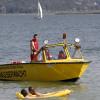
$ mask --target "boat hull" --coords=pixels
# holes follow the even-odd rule
[[[19,81],[25,80],[26,81],[30,80],[30,81],[34,80],[32,81],[75,81],[81,77],[87,68],[89,63],[90,62],[67,62],[61,63],[61,62],[59,63],[34,63],[12,64],[8,64],[0,65],[0,80],[4,80]]]

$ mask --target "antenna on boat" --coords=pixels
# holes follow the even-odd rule
[[[63,33],[63,42],[67,47],[67,39],[66,36],[67,38],[67,33]]]

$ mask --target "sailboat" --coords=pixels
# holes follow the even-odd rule
[[[41,5],[39,1],[39,0],[38,1],[38,16],[41,20],[43,17],[43,13]]]

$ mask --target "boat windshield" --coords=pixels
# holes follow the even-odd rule
[[[56,46],[54,47],[50,47],[45,49],[46,57],[47,60],[52,60],[65,59],[67,58],[67,56],[63,47],[64,46]]]

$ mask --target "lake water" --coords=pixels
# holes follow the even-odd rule
[[[79,37],[81,41],[82,50],[86,58],[92,61],[92,62],[82,77],[78,81],[74,83],[58,82],[38,82],[30,81],[32,82],[27,81],[21,82],[1,81],[0,82],[0,100],[17,100],[16,95],[15,97],[15,92],[18,91],[23,88],[27,88],[28,86],[32,86],[38,91],[44,93],[52,91],[61,90],[67,88],[73,90],[73,93],[69,96],[53,98],[48,98],[48,100],[99,100],[100,98],[100,16],[99,14],[95,15],[94,14],[88,15],[89,14],[81,15],[70,14],[68,15],[47,15],[41,20],[38,19],[32,15],[0,15],[0,64],[6,63],[10,63],[12,59],[13,60],[24,60],[27,62],[31,61],[29,56],[30,52],[29,43],[34,33],[38,33],[39,35],[40,47],[43,43],[43,40],[48,39],[50,43],[59,42],[62,40],[61,37],[63,32],[67,32],[68,41],[72,43],[73,42],[75,37]]]

